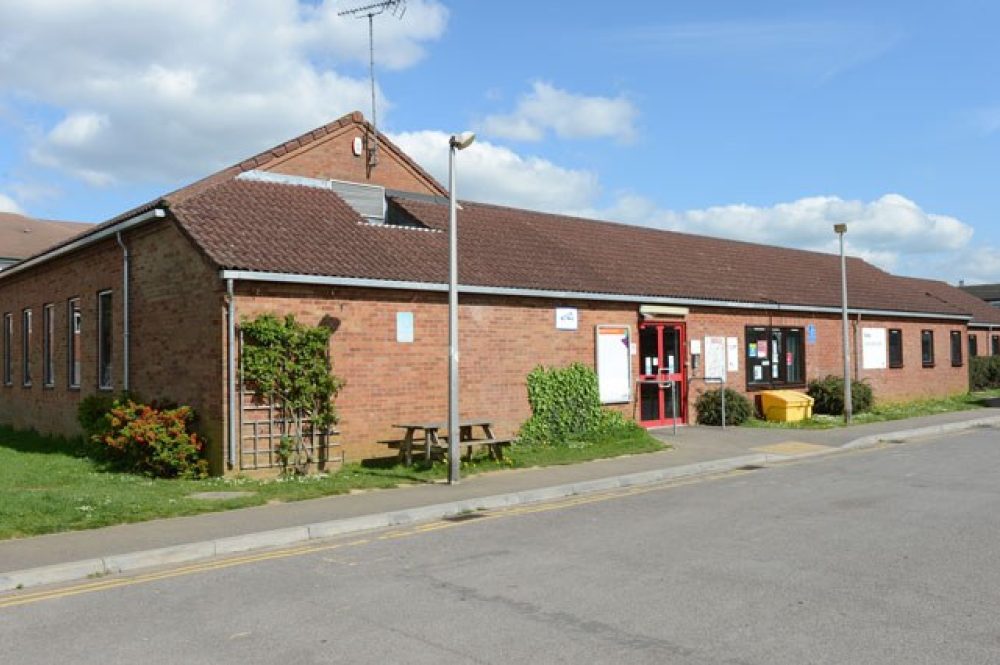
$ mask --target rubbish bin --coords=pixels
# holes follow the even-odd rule
[[[806,394],[790,390],[763,391],[760,395],[762,412],[766,420],[776,422],[789,422],[805,420],[812,417],[814,399]]]

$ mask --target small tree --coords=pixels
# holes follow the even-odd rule
[[[328,348],[331,331],[327,328],[307,326],[296,321],[292,314],[282,319],[270,314],[264,314],[251,321],[243,322],[244,343],[242,363],[244,380],[253,387],[259,399],[263,399],[278,408],[284,422],[293,424],[292,429],[285,428],[277,452],[285,471],[292,465],[298,473],[304,473],[313,459],[309,448],[304,444],[305,422],[313,432],[329,430],[338,420],[333,400],[343,385],[343,381],[332,374]]]

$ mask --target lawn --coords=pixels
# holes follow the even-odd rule
[[[870,412],[853,415],[852,425],[898,420],[951,412],[972,410],[985,408],[990,405],[990,400],[1000,399],[1000,390],[990,390],[939,398],[897,403],[888,403],[876,405]],[[751,427],[800,429],[827,429],[844,426],[843,417],[817,414],[812,419],[796,422],[784,423],[770,422],[754,418],[746,422],[742,426]]]
[[[405,484],[434,482],[448,477],[446,465],[439,462],[429,466],[405,467],[392,462],[346,465],[335,473],[263,481],[244,478],[218,478],[203,480],[164,480],[110,471],[84,453],[81,442],[0,428],[0,539],[13,538],[253,506],[275,501],[293,501],[359,490],[394,487]],[[665,446],[643,430],[626,436],[591,443],[542,448],[512,446],[503,463],[485,458],[462,464],[464,476],[501,469],[575,463],[595,459],[660,450]],[[190,498],[194,492],[235,491],[252,492],[250,496],[222,501]]]

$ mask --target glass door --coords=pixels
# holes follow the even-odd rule
[[[683,323],[644,322],[639,325],[639,354],[640,358],[638,399],[640,424],[650,427],[686,422],[686,386],[684,364],[685,328]]]

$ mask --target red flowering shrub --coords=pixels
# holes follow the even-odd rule
[[[104,429],[92,437],[94,442],[103,446],[111,458],[130,470],[158,477],[202,477],[207,475],[207,461],[203,458],[204,442],[197,434],[187,430],[193,418],[193,410],[185,406],[170,409],[135,403],[132,399],[122,402],[116,401],[104,417]]]

